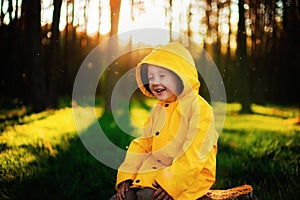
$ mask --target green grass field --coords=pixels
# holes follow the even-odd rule
[[[26,114],[26,108],[4,110],[0,110],[0,199],[108,199],[115,193],[114,188],[116,171],[102,164],[89,153],[80,140],[74,122],[72,108],[67,106],[56,110],[50,110],[35,114]],[[219,140],[219,151],[217,159],[217,180],[213,188],[224,189],[244,184],[249,184],[253,186],[255,195],[263,200],[285,199],[298,199],[300,188],[299,170],[300,154],[300,124],[296,125],[299,119],[299,109],[290,107],[252,105],[254,114],[244,115],[239,114],[240,105],[235,103],[227,104],[227,115],[222,133]],[[122,132],[114,122],[112,116],[103,113],[103,109],[99,106],[95,109],[100,125],[111,140],[122,148],[126,146],[132,138]],[[132,125],[142,123],[147,112],[148,103],[131,105],[132,121]],[[96,122],[88,116],[84,116],[85,109],[78,107],[83,115],[79,131],[85,131]]]

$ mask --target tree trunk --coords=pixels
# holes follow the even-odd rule
[[[22,5],[22,16],[24,17],[25,39],[24,43],[25,43],[23,54],[23,58],[27,58],[25,65],[29,68],[30,72],[29,76],[31,87],[31,100],[34,112],[38,112],[44,110],[46,107],[46,98],[47,100],[46,94],[45,73],[45,69],[41,62],[41,26],[40,22],[41,16],[41,7],[40,0],[23,0]]]
[[[246,43],[246,38],[245,21],[244,4],[244,0],[240,0],[238,3],[239,11],[238,33],[238,37],[237,56],[237,62],[238,68],[240,71],[239,76],[240,74],[241,83],[242,83],[239,89],[240,89],[241,93],[241,103],[242,107],[240,112],[243,113],[250,113],[252,112],[251,108],[250,89],[250,82],[249,65],[247,53],[246,48],[247,48]]]
[[[117,34],[118,32],[118,28],[119,18],[120,8],[121,0],[110,0],[111,14],[111,30],[110,35],[112,36]]]
[[[247,184],[243,185],[228,189],[224,190],[213,189],[208,191],[205,196],[197,200],[258,200],[258,199],[253,193],[253,187],[250,185],[245,185]]]
[[[57,72],[60,64],[59,63],[60,58],[59,47],[59,29],[60,13],[62,2],[62,0],[54,0],[53,20],[51,30],[52,35],[51,36],[51,43],[49,63],[47,72],[48,89],[49,93],[48,100],[48,105],[51,107],[57,107],[58,99],[58,87],[57,89],[58,76]]]
[[[115,82],[114,69],[113,62],[111,66],[107,71],[104,91],[105,97],[105,111],[107,112],[111,112],[111,96]],[[110,0],[111,14],[111,30],[110,35],[111,37],[116,35],[118,32],[118,26],[119,18],[120,6],[121,0]],[[112,49],[117,47],[118,44],[111,44]],[[117,40],[113,40],[111,41],[115,41]]]

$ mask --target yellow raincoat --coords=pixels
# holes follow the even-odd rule
[[[156,189],[151,185],[156,181],[174,200],[194,200],[204,195],[214,183],[216,174],[216,159],[218,134],[214,127],[214,121],[212,108],[198,93],[200,85],[197,74],[193,58],[187,49],[178,43],[172,43],[167,45],[156,48],[138,64],[136,71],[136,77],[139,88],[146,96],[153,97],[151,93],[145,86],[143,78],[141,74],[141,69],[144,64],[150,64],[166,68],[176,73],[182,79],[183,89],[176,101],[169,103],[159,101],[152,109],[148,120],[144,128],[144,132],[142,136],[133,140],[129,147],[124,161],[121,165],[118,170],[116,185],[126,180],[133,180],[131,187],[140,188],[148,187]]]

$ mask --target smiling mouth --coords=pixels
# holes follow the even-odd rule
[[[165,91],[165,89],[156,89],[155,92],[159,93]]]

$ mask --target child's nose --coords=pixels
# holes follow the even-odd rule
[[[154,77],[150,82],[154,85],[156,85],[160,83],[159,79]]]
[[[153,81],[152,84],[154,85],[158,85],[160,83],[157,81]]]

